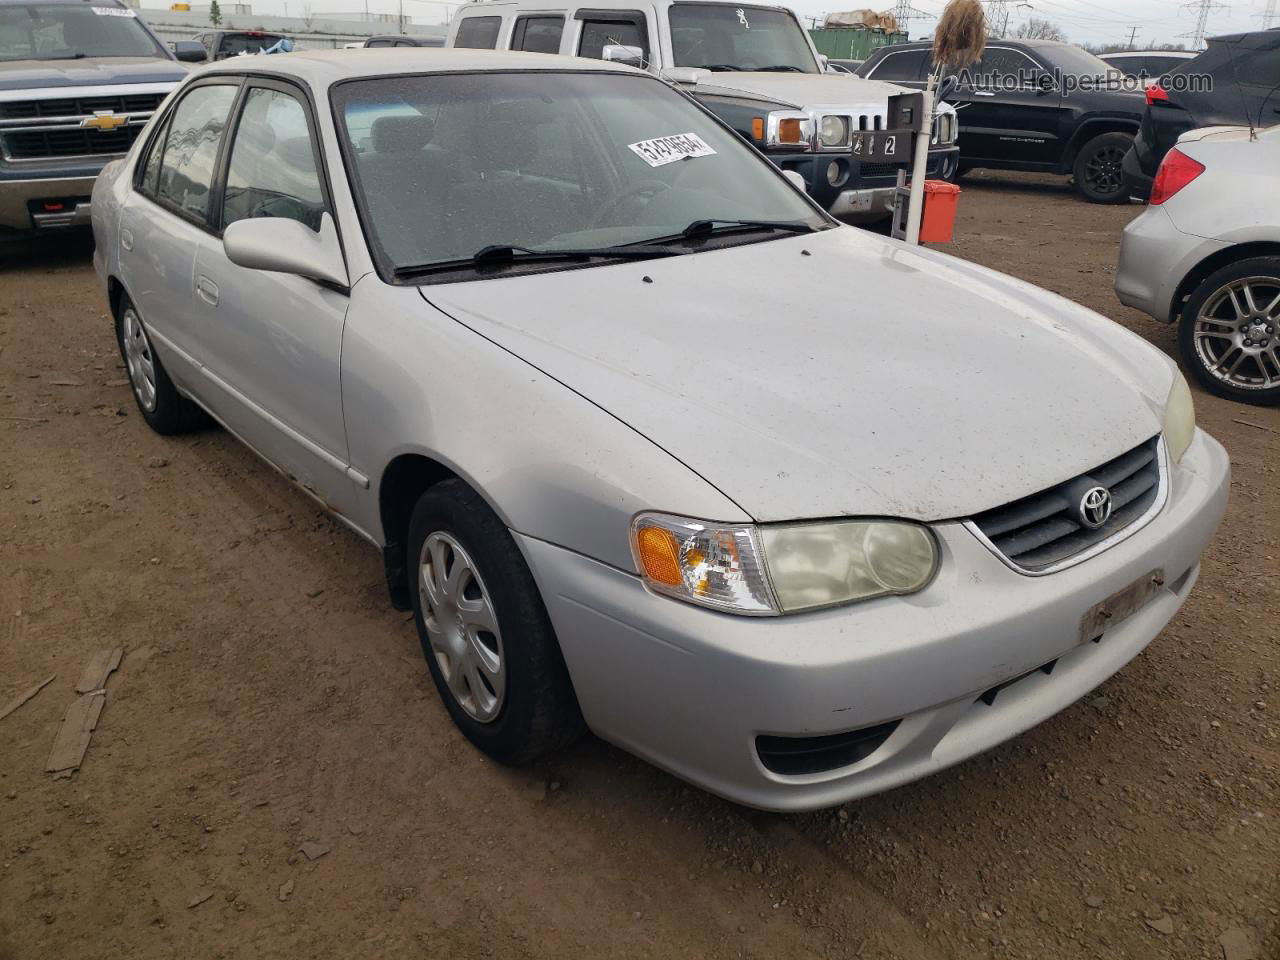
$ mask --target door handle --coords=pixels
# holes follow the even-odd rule
[[[218,302],[218,286],[206,277],[200,276],[197,281],[196,286],[197,295],[209,305],[216,306]]]
[[[991,91],[986,91],[976,90],[972,92],[974,96],[987,97],[994,97],[995,93]]]
[[[134,240],[132,232],[128,229],[122,227],[120,231],[120,244],[124,250],[129,251],[133,250]]]

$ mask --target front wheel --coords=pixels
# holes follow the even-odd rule
[[[1133,135],[1118,131],[1101,134],[1083,144],[1072,167],[1076,190],[1090,202],[1099,203],[1121,203],[1128,200],[1122,169],[1123,158],[1133,144]]]
[[[531,574],[508,529],[482,498],[458,479],[432,486],[418,501],[411,518],[407,547],[409,585],[418,633],[435,686],[454,722],[475,746],[501,763],[518,764],[534,760],[570,742],[583,726],[573,689],[550,621]]]
[[[1215,271],[1195,288],[1183,308],[1179,332],[1179,348],[1184,363],[1205,390],[1230,400],[1259,405],[1280,405],[1280,255],[1247,259]]]

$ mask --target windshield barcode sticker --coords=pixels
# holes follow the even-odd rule
[[[653,168],[688,158],[713,155],[717,152],[693,132],[650,139],[630,144],[629,148]]]
[[[133,9],[110,7],[91,6],[90,8],[95,15],[104,16],[134,17],[138,16]]]

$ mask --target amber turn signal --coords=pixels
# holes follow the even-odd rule
[[[679,546],[675,536],[669,531],[653,527],[643,527],[636,531],[636,552],[643,568],[643,574],[653,581],[670,586],[676,586],[682,583],[682,575],[679,559]]]
[[[765,135],[765,122],[763,117],[754,117],[751,122],[752,135],[755,140],[763,140]]]
[[[802,142],[802,121],[798,118],[785,118],[778,121],[778,142],[798,144]]]

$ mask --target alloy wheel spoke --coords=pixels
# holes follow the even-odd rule
[[[1236,288],[1233,287],[1228,289],[1228,294],[1232,307],[1235,312],[1235,318],[1237,322],[1245,317],[1249,311],[1240,301]]]
[[[1245,303],[1250,314],[1256,313],[1258,309],[1254,300],[1252,287],[1248,282],[1242,283],[1242,291]]]
[[[486,598],[482,596],[480,599],[462,599],[458,604],[458,609],[464,623],[477,630],[481,630],[496,634],[498,630],[497,620]]]

